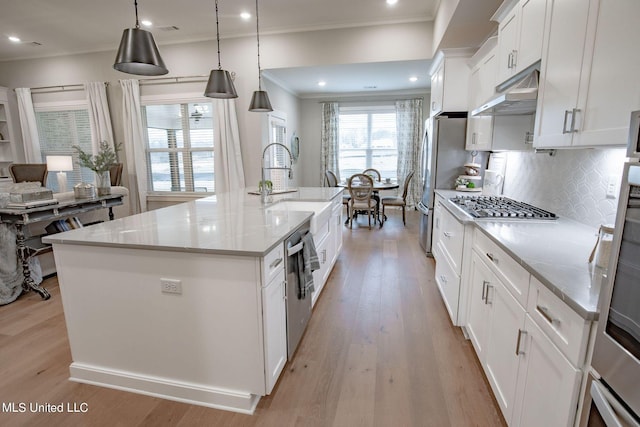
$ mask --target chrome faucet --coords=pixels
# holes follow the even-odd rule
[[[292,168],[293,164],[293,157],[288,147],[283,144],[279,143],[269,143],[264,149],[262,154],[261,165],[261,186],[260,191],[262,204],[266,204],[269,193],[265,181],[265,170],[288,170],[288,178],[291,179],[293,178]],[[289,156],[289,167],[265,167],[265,156],[268,150],[271,146],[280,146],[285,149]]]

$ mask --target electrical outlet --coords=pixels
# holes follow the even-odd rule
[[[162,293],[178,294],[182,294],[182,289],[181,280],[168,279],[160,278],[161,290]]]
[[[617,176],[613,175],[610,175],[608,179],[607,187],[606,192],[606,198],[609,199],[616,199],[617,195],[617,188],[618,180]]]

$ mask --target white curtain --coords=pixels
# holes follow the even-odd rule
[[[326,186],[325,171],[329,170],[333,171],[340,182],[339,165],[339,104],[336,102],[327,102],[322,104],[321,139],[321,180],[322,186]]]
[[[88,106],[89,119],[91,131],[92,145],[92,149],[94,154],[98,153],[100,146],[100,142],[105,141],[113,147],[115,147],[113,137],[113,133],[106,91],[104,82],[90,82],[84,84],[85,94]]]
[[[420,184],[422,181],[420,174],[420,149],[423,131],[423,99],[412,99],[408,100],[400,100],[395,102],[396,112],[396,124],[398,151],[397,166],[397,178],[401,189],[404,185],[404,180],[411,170],[415,172],[410,185],[407,197],[407,206],[413,206],[421,197],[420,190],[421,192]]]
[[[215,175],[215,192],[220,193],[244,188],[245,184],[242,155],[241,152],[238,125],[235,102],[233,99],[213,99],[215,113],[214,120],[215,137],[214,138],[214,155],[215,163],[214,167]]]
[[[25,158],[27,163],[41,163],[43,162],[39,140],[36,118],[32,100],[31,92],[30,88],[16,88],[15,90],[17,97],[21,131],[22,133]]]
[[[128,178],[131,204],[133,213],[139,213],[147,210],[146,196],[148,187],[146,168],[146,160],[145,145],[143,124],[141,113],[140,93],[138,80],[132,79],[119,81],[123,92],[123,100],[122,107],[123,113],[124,143],[127,162],[127,174]]]

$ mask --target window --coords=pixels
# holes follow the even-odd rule
[[[265,155],[265,167],[270,168],[279,168],[277,169],[269,169],[265,171],[265,178],[272,181],[274,191],[286,191],[288,188],[289,172],[288,168],[292,166],[290,157],[284,148],[277,146],[272,146]],[[272,113],[268,115],[269,129],[269,143],[279,143],[284,145],[288,148],[286,139],[286,119],[283,113]]]
[[[77,153],[72,147],[77,144],[84,152],[92,153],[91,133],[88,110],[85,105],[49,107],[39,107],[35,105],[35,112],[42,158],[44,163],[47,155],[68,155],[73,157],[74,170],[67,172],[68,191],[77,183],[84,182],[94,182],[94,173],[90,170],[77,165],[78,158]],[[55,192],[59,191],[55,171],[49,171],[46,186]]]
[[[369,168],[374,168],[380,171],[382,177],[396,178],[397,172],[396,110],[393,106],[364,108],[341,107],[339,118],[339,168],[341,177],[345,178]]]
[[[157,192],[215,192],[214,163],[213,105],[207,102],[149,105],[143,106],[147,144],[147,167],[150,191]]]

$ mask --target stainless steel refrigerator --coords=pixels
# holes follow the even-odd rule
[[[425,132],[422,143],[421,152],[421,175],[423,179],[422,186],[423,192],[421,200],[418,204],[418,209],[421,213],[419,236],[421,246],[427,255],[431,256],[432,231],[433,225],[434,189],[455,189],[455,179],[464,173],[464,164],[472,161],[472,152],[465,150],[467,113],[444,113],[436,117],[429,118],[425,124]],[[487,153],[476,153],[474,161],[481,164],[483,170],[486,164]]]

